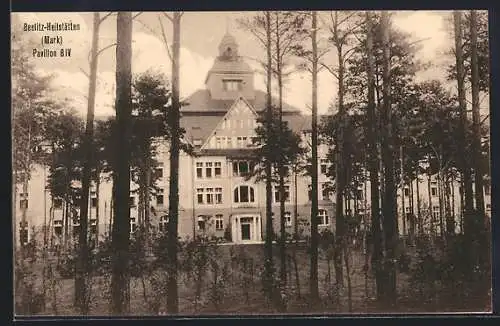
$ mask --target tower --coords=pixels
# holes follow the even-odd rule
[[[214,61],[212,68],[208,72],[205,83],[212,99],[219,100],[230,100],[235,99],[239,96],[243,97],[248,100],[252,100],[255,98],[254,89],[254,72],[250,66],[245,62],[239,52],[239,46],[234,36],[228,30],[218,45],[218,55]]]

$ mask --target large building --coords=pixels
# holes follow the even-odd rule
[[[265,183],[246,178],[251,167],[250,160],[258,114],[266,107],[266,93],[254,88],[254,71],[240,56],[237,43],[232,35],[226,34],[218,46],[218,55],[206,76],[205,88],[197,91],[185,100],[186,104],[181,110],[181,127],[186,130],[185,138],[195,149],[197,155],[193,156],[181,153],[179,175],[180,184],[179,233],[181,237],[191,238],[201,233],[222,238],[235,243],[263,241],[265,235],[266,215]],[[63,236],[65,215],[71,216],[67,227],[70,235],[77,234],[79,226],[76,209],[66,210],[62,199],[52,199],[45,187],[48,167],[36,167],[32,174],[27,193],[19,185],[15,198],[16,233],[18,237],[23,214],[26,214],[24,228],[32,238],[45,224],[58,236]],[[311,207],[310,177],[300,172],[289,176],[286,185],[286,226],[289,233],[293,232],[295,220],[299,223],[298,230],[308,233]],[[156,172],[159,177],[157,184],[159,191],[153,194],[151,204],[151,223],[155,231],[164,231],[168,217],[169,159],[168,144],[160,144],[157,159],[160,164]],[[109,234],[112,215],[111,183],[103,177],[97,190],[95,183],[92,187],[89,213],[91,230],[100,235]],[[329,164],[326,158],[327,148],[322,144],[318,149],[320,158],[318,164],[320,189],[319,194],[319,229],[334,228],[334,193],[322,188],[328,181],[326,173]],[[433,214],[437,219],[440,211],[437,183],[434,176],[429,179],[424,176],[419,184],[421,211]],[[305,141],[310,135],[310,116],[303,115],[299,109],[285,103],[283,107],[283,118],[293,130],[301,134]],[[405,216],[417,210],[417,200],[411,205],[416,189],[416,181],[411,186],[398,191],[398,204],[401,217],[403,213],[402,196],[405,204]],[[347,208],[352,214],[354,209],[361,215],[369,212],[369,183],[358,190],[357,199],[349,201]],[[135,231],[138,221],[138,202],[137,185],[132,185],[130,197],[131,215],[131,229]],[[461,199],[457,182],[453,188],[453,210],[459,215]],[[276,186],[273,190],[273,215],[279,216],[279,193]],[[274,229],[279,231],[279,218],[273,218]],[[489,209],[491,200],[487,189],[486,203]],[[402,230],[403,223],[400,217],[399,229]]]

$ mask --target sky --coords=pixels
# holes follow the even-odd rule
[[[237,19],[251,15],[251,12],[188,12],[183,15],[181,25],[180,91],[183,98],[204,87],[205,78],[217,55],[219,42],[227,31],[234,35],[239,45],[239,54],[247,57],[246,61],[257,70],[259,65],[252,59],[263,59],[265,53],[251,34],[238,28]],[[38,22],[70,22],[80,24],[80,31],[53,32],[47,33],[18,31],[22,38],[40,44],[42,35],[59,35],[63,37],[63,47],[72,49],[71,58],[33,58],[36,67],[42,74],[54,74],[53,85],[57,96],[72,102],[83,116],[86,111],[86,95],[88,91],[88,81],[86,74],[89,70],[88,56],[91,42],[93,13],[14,13],[13,25],[17,22],[30,24]],[[449,19],[451,11],[399,11],[394,13],[392,23],[398,28],[412,35],[413,39],[421,44],[416,59],[431,63],[429,67],[417,75],[417,79],[445,79],[444,69],[451,59],[447,53],[453,45]],[[163,41],[159,19],[160,13],[146,12],[138,15],[133,22],[132,67],[133,73],[140,73],[150,69],[159,70],[170,76],[171,64]],[[96,116],[113,115],[113,110],[115,75],[115,49],[111,46],[99,56],[98,71],[98,82],[96,102]],[[296,73],[287,81],[284,91],[284,99],[287,103],[303,109],[307,113],[311,100],[311,78],[308,72]],[[337,87],[335,79],[328,71],[322,70],[318,77],[319,96],[318,101],[320,113],[326,112],[335,97]],[[104,48],[116,42],[116,17],[113,13],[100,26],[99,48]],[[167,18],[161,17],[168,42],[172,39],[171,23]],[[255,87],[265,91],[264,76],[255,74]],[[101,17],[107,13],[100,13]]]

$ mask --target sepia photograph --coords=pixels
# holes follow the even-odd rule
[[[489,34],[487,10],[391,11],[273,11],[11,12],[11,55],[12,205],[14,318],[48,316],[195,316],[318,315],[488,313],[492,310]]]

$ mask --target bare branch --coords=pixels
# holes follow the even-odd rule
[[[354,53],[353,51],[356,51],[354,50],[359,49],[359,46],[355,46],[357,47],[353,47],[345,52],[344,54],[344,58],[343,62],[345,63]]]
[[[173,60],[172,53],[171,55],[170,49],[168,44],[168,40],[166,35],[162,21],[160,16],[158,16],[158,18],[160,25],[162,36],[162,40],[163,38],[164,45],[167,51],[167,53],[171,61]],[[165,14],[168,18],[169,16]]]
[[[90,78],[90,76],[83,68],[79,67],[79,70],[88,78]]]
[[[101,18],[100,19],[99,24],[100,24],[114,13],[112,12],[110,12],[106,14]]]
[[[171,15],[170,17],[166,12],[161,12],[161,13],[173,23],[173,19]]]
[[[108,49],[117,45],[118,44],[115,43],[111,44],[101,49],[97,52],[96,56],[98,56],[104,51]]]
[[[139,12],[133,16],[132,19],[133,20],[143,13],[144,12]]]
[[[336,79],[339,79],[338,75],[334,69],[328,66],[322,62],[320,62],[320,65],[333,75]]]

